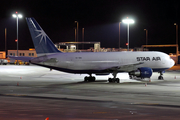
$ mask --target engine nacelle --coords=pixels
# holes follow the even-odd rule
[[[153,72],[151,68],[147,67],[140,67],[142,68],[138,68],[138,70],[130,72],[129,71],[129,75],[130,75],[143,78],[150,78],[151,77]]]

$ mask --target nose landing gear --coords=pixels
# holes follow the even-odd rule
[[[160,73],[160,77],[159,75],[158,80],[164,80],[163,76],[163,72],[162,71],[158,72]]]

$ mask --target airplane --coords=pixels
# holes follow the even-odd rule
[[[95,81],[96,78],[91,74],[100,75],[107,75],[112,74],[113,78],[108,79],[109,82],[119,83],[120,79],[116,77],[118,73],[123,72],[128,72],[130,79],[136,78],[140,79],[149,78],[149,80],[153,72],[160,72],[158,79],[163,79],[163,71],[170,68],[174,65],[174,61],[170,57],[170,56],[162,52],[152,51],[140,51],[108,52],[84,52],[66,53],[59,51],[55,46],[51,40],[41,27],[34,18],[26,18],[29,29],[34,45],[38,57],[32,57],[18,56],[20,57],[14,56],[8,56],[11,58],[26,61],[36,65],[65,72],[77,74],[89,74],[89,76],[84,77],[84,81]]]

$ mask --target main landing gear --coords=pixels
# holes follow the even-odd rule
[[[162,71],[158,72],[160,73],[160,77],[159,75],[158,80],[163,80],[163,76],[161,75],[163,75]]]
[[[108,79],[109,83],[116,83],[114,82],[119,83],[120,81],[120,79],[118,78],[116,78],[117,72],[113,72],[112,76],[113,74],[113,78],[110,78]]]
[[[84,81],[87,82],[94,82],[95,81],[95,77],[90,74],[90,75],[91,76],[87,77],[88,76],[84,77]]]
[[[120,81],[120,79],[118,78],[110,78],[108,79],[109,83],[116,83],[114,82],[119,83]]]

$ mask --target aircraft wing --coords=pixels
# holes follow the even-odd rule
[[[8,56],[10,55],[6,56],[9,57],[11,59],[17,60],[21,60],[25,62],[29,62],[30,60],[34,58],[35,57],[31,57],[21,56]]]
[[[129,72],[137,69],[137,67],[135,66],[145,63],[143,62],[137,62],[139,63],[125,64],[127,65],[116,66],[109,68],[108,68],[105,70],[112,71],[120,71]]]

